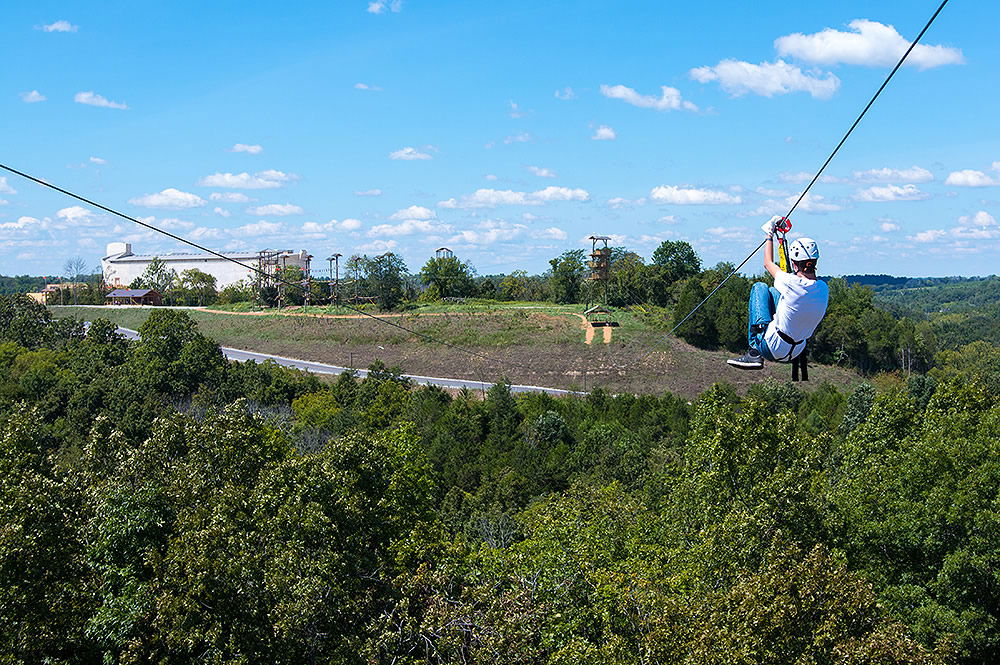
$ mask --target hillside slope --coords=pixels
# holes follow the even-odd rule
[[[692,399],[716,382],[729,382],[741,393],[767,376],[783,382],[790,378],[790,366],[770,363],[762,372],[746,372],[729,367],[725,361],[732,355],[724,351],[705,351],[625,317],[621,328],[615,328],[607,345],[599,334],[591,345],[585,344],[586,330],[575,313],[521,310],[500,310],[477,314],[407,315],[394,320],[414,330],[487,357],[473,356],[423,339],[375,320],[276,315],[252,316],[188,310],[202,332],[225,346],[364,369],[375,360],[402,367],[407,373],[488,381],[508,380],[517,383],[569,389],[592,389],[599,386],[611,392],[660,393],[666,391]],[[100,316],[128,328],[138,329],[151,310],[134,308],[89,308],[53,307],[54,316],[92,319]],[[810,370],[811,387],[826,381],[842,387],[860,381],[855,373],[841,368],[813,365]]]

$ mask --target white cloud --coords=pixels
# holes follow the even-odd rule
[[[531,142],[532,138],[531,133],[523,132],[518,134],[505,137],[503,141],[504,144],[523,143]]]
[[[840,31],[829,28],[817,33],[807,35],[800,32],[775,39],[774,45],[779,55],[793,57],[809,62],[827,65],[844,64],[875,66],[890,66],[896,63],[911,43],[900,35],[893,26],[865,19],[857,19],[847,24],[853,32]],[[935,45],[917,44],[907,58],[906,64],[922,70],[943,65],[965,63],[964,57],[960,49]]]
[[[383,14],[387,9],[394,13],[399,13],[402,8],[403,0],[373,0],[368,3],[366,12],[374,14]]]
[[[371,91],[382,91],[383,89],[376,85],[367,84],[362,82],[359,82],[354,85],[354,88],[358,90]]]
[[[258,144],[247,144],[237,143],[229,150],[232,152],[241,152],[255,155],[260,154],[263,150],[262,146]]]
[[[749,232],[747,228],[742,226],[725,227],[719,226],[705,229],[705,233],[718,239],[725,240],[744,240],[748,238]]]
[[[528,166],[527,169],[536,176],[548,178],[553,178],[557,177],[556,173],[549,169],[536,166]]]
[[[910,240],[919,243],[928,243],[935,242],[946,236],[947,236],[947,231],[932,229],[930,230],[922,231],[912,236],[907,237]]]
[[[366,234],[370,237],[396,236],[411,235],[417,233],[440,233],[450,231],[450,226],[431,220],[408,219],[396,224],[381,224],[373,226]]]
[[[249,202],[251,199],[245,194],[237,192],[212,192],[209,198],[214,201],[233,203],[242,203]]]
[[[484,177],[485,180],[490,181],[494,181],[499,180],[497,176],[493,174],[486,174]]]
[[[377,188],[366,190],[360,191],[356,191],[353,193],[357,196],[370,197],[377,197],[382,195],[382,190]]]
[[[524,224],[514,224],[500,220],[486,220],[473,229],[460,231],[448,240],[449,245],[460,245],[488,246],[500,242],[506,242],[515,240],[526,232],[527,228]]]
[[[783,198],[777,199],[769,199],[752,211],[738,214],[742,217],[752,217],[764,215],[783,214],[799,200],[799,195],[788,195],[784,193],[777,193]],[[797,204],[797,209],[806,212],[825,213],[842,210],[842,206],[827,201],[823,195],[808,193]]]
[[[644,205],[648,200],[644,197],[633,200],[622,197],[613,197],[607,201],[608,208],[617,209],[627,208],[631,207]]]
[[[491,207],[502,205],[531,205],[527,193],[509,190],[479,189],[472,194],[464,196],[459,200],[452,198],[438,203],[439,207],[454,209],[461,209]]]
[[[589,193],[585,189],[550,186],[532,193],[507,190],[483,189],[476,190],[473,194],[464,196],[460,199],[453,198],[437,203],[440,207],[452,209],[490,208],[502,205],[539,205],[547,202],[560,201],[589,201]]]
[[[389,154],[389,158],[393,160],[429,160],[433,158],[429,153],[421,152],[415,148],[411,147],[405,147]]]
[[[225,218],[231,217],[231,211],[227,210],[220,207],[215,207],[213,210],[214,213]]]
[[[91,163],[99,165],[103,165],[107,164],[107,160],[96,156],[92,156],[88,159]]]
[[[140,221],[166,230],[187,230],[191,229],[195,226],[192,222],[175,218],[168,218],[158,219],[154,216],[140,218]]]
[[[998,221],[989,213],[985,211],[979,211],[970,217],[968,216],[963,216],[958,219],[961,226],[972,226],[983,227],[996,226]]]
[[[398,245],[397,241],[393,240],[376,240],[369,243],[358,246],[358,250],[365,252],[382,253],[390,251],[396,248]]]
[[[758,64],[728,59],[720,62],[714,67],[704,66],[690,70],[691,77],[702,83],[718,81],[723,90],[736,97],[751,93],[767,97],[795,92],[806,92],[817,99],[828,99],[836,92],[840,84],[839,78],[829,72],[822,76],[818,72],[806,73],[798,67],[779,60],[773,63],[765,62]]]
[[[899,169],[885,168],[871,169],[864,171],[855,171],[852,175],[855,180],[861,182],[905,182],[916,183],[929,182],[934,180],[934,176],[930,171],[918,166],[913,166],[909,168]]]
[[[807,212],[829,212],[838,211],[843,208],[839,205],[827,202],[823,196],[818,194],[807,193],[799,203],[796,209]],[[798,196],[791,196],[786,199],[787,206],[792,205],[797,200]]]
[[[509,101],[510,110],[509,114],[511,118],[515,119],[519,119],[525,117],[526,112],[520,109],[519,105],[513,101]]]
[[[736,204],[741,203],[741,197],[732,195],[721,191],[688,187],[681,187],[666,185],[662,185],[653,188],[649,196],[657,202],[681,205],[705,205]]]
[[[774,197],[786,197],[790,194],[786,191],[763,187],[757,187],[755,191],[760,194],[767,196]]]
[[[601,125],[596,130],[594,134],[591,138],[594,140],[615,140],[617,136],[615,131],[612,127],[605,125]]]
[[[886,221],[881,223],[879,228],[883,232],[894,232],[900,230],[900,226],[894,222]]]
[[[556,227],[550,227],[531,235],[536,238],[543,239],[562,240],[566,240],[568,236],[565,231]]]
[[[545,202],[558,201],[589,201],[589,194],[586,190],[578,188],[573,188],[550,186],[529,195],[534,199]]]
[[[791,173],[787,172],[780,173],[779,178],[782,182],[797,183],[807,182],[813,178],[813,174],[803,171]]]
[[[290,215],[303,214],[304,210],[300,206],[292,204],[267,204],[247,209],[247,213],[259,216],[286,216]]]
[[[910,184],[900,186],[889,184],[884,186],[874,186],[858,191],[855,195],[855,199],[860,201],[875,202],[898,201],[915,201],[929,198],[929,194],[919,189],[916,185]]]
[[[297,175],[274,170],[265,170],[251,175],[246,172],[236,174],[228,173],[217,173],[201,178],[198,182],[199,186],[245,189],[261,189],[280,188],[285,183],[298,179]]]
[[[46,101],[47,98],[37,90],[32,90],[29,92],[24,92],[19,95],[23,102],[28,103],[36,103]]]
[[[55,216],[71,224],[87,223],[93,220],[94,214],[93,212],[81,206],[71,206],[57,211]]]
[[[9,185],[5,176],[0,176],[0,194],[15,194],[17,193],[15,189]]]
[[[51,24],[41,26],[40,29],[46,32],[52,33],[53,32],[78,32],[78,26],[72,24],[68,21],[64,20],[58,20]]]
[[[233,229],[234,235],[256,237],[256,236],[271,235],[277,234],[282,228],[280,223],[269,222],[265,220],[261,220],[255,223],[250,223]]]
[[[641,95],[634,89],[621,85],[610,86],[601,84],[600,91],[605,97],[622,100],[629,104],[642,108],[650,108],[660,111],[677,110],[682,109],[692,111],[696,111],[698,107],[690,102],[683,100],[680,91],[675,88],[667,86],[661,86],[661,94],[659,98],[649,95]]]
[[[175,209],[183,209],[204,206],[206,201],[196,194],[181,191],[174,188],[167,188],[158,193],[150,194],[130,199],[129,203],[145,207]]]
[[[224,232],[220,229],[208,227],[198,227],[189,232],[189,237],[194,240],[201,240],[220,239],[224,238]]]
[[[334,219],[324,223],[310,222],[304,223],[302,227],[302,233],[313,238],[321,238],[334,231],[355,231],[361,227],[361,223],[358,219],[348,218],[341,221]]]
[[[561,100],[570,100],[576,97],[574,90],[568,86],[566,87],[555,91],[554,97]]]
[[[112,101],[92,91],[77,92],[74,98],[74,102],[99,107],[124,110],[129,108],[126,103]]]
[[[0,231],[23,231],[35,226],[45,227],[46,223],[36,218],[28,216],[22,216],[13,222],[6,222],[0,223]]]
[[[424,220],[436,218],[434,211],[422,206],[413,205],[407,208],[399,210],[391,215],[389,219],[396,220],[405,220],[409,219],[416,220]]]
[[[945,185],[950,185],[964,187],[975,187],[994,186],[1000,184],[1000,180],[992,177],[981,171],[975,170],[968,169],[964,170],[952,172],[946,177]]]

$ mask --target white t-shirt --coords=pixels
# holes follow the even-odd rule
[[[794,349],[777,334],[778,329],[796,341],[809,339],[826,313],[829,297],[828,285],[822,280],[810,280],[790,273],[780,272],[774,276],[774,286],[781,295],[775,314],[764,335],[765,341],[774,358],[782,360],[790,360],[798,356],[805,347],[805,344],[796,345]]]

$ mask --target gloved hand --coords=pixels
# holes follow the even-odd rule
[[[782,226],[783,217],[775,215],[762,225],[761,228],[764,233],[769,236],[773,236],[776,229]]]

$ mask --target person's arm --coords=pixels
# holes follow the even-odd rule
[[[764,269],[774,278],[778,273],[783,272],[778,264],[775,263],[773,259],[774,253],[774,243],[773,234],[769,234],[766,241],[764,259]]]

